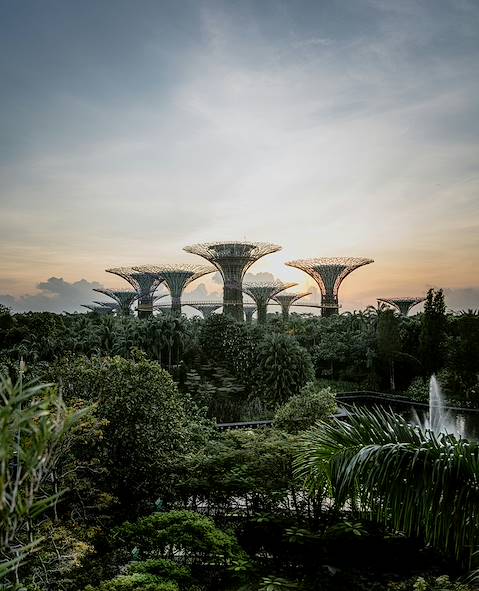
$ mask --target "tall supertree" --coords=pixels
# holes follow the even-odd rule
[[[378,298],[378,302],[382,302],[390,305],[394,307],[399,311],[402,316],[407,316],[411,308],[424,301],[426,298],[422,296],[417,297],[402,297],[382,298]]]
[[[288,321],[290,309],[294,302],[306,296],[311,294],[311,292],[307,292],[295,293],[291,292],[289,293],[281,293],[277,295],[273,298],[277,303],[281,305],[283,321]]]
[[[166,264],[164,265],[154,265],[134,267],[135,270],[144,273],[149,273],[153,276],[161,276],[170,291],[171,299],[171,312],[178,315],[181,314],[181,298],[185,287],[195,280],[207,274],[216,271],[215,267],[209,266],[185,264]]]
[[[161,276],[150,273],[139,272],[132,268],[128,267],[120,267],[107,269],[106,272],[117,275],[128,281],[138,294],[138,302],[137,309],[139,318],[147,317],[153,315],[153,309],[154,293],[158,287],[164,280]]]
[[[371,259],[365,258],[341,257],[335,258],[318,258],[290,261],[285,264],[289,266],[301,269],[313,278],[317,284],[321,292],[322,312],[322,316],[329,316],[338,313],[339,308],[338,295],[339,288],[342,282],[351,272],[360,267],[375,262]]]
[[[250,324],[252,323],[254,313],[255,313],[257,308],[255,303],[253,303],[245,302],[243,305],[245,318],[247,323]]]
[[[126,290],[115,290],[99,288],[94,288],[94,291],[104,294],[113,299],[117,302],[118,308],[118,312],[122,315],[131,315],[131,307],[135,300],[137,299],[138,295],[136,291]]]
[[[224,282],[223,301],[223,312],[240,321],[244,321],[242,285],[244,276],[248,269],[258,260],[266,255],[281,250],[280,246],[267,243],[232,241],[230,242],[215,242],[198,244],[184,247],[185,251],[201,256],[211,262],[221,274]]]
[[[266,322],[267,310],[267,306],[270,299],[274,298],[277,294],[286,289],[298,285],[295,283],[283,283],[280,281],[268,281],[264,282],[243,283],[243,291],[253,299],[256,304],[257,310],[257,320],[259,324],[263,324]]]
[[[216,310],[220,309],[224,305],[220,302],[199,302],[197,303],[183,302],[183,305],[188,305],[192,307],[201,312],[204,319],[206,319],[212,315]]]

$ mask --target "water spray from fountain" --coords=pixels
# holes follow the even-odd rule
[[[432,374],[429,385],[429,407],[427,416],[421,420],[415,410],[414,413],[414,421],[424,430],[430,431],[435,435],[447,433],[459,436],[464,435],[457,431],[454,419],[446,409],[440,386],[435,376]]]

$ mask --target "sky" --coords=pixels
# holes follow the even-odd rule
[[[343,309],[357,309],[376,302],[376,297],[421,295],[430,287],[444,287],[450,308],[479,308],[479,2],[475,0],[229,0],[101,0],[0,0],[0,301],[15,310],[75,310],[93,299],[92,286],[121,287],[122,280],[103,272],[108,267],[181,262],[203,264],[203,260],[181,250],[183,246],[205,241],[243,239],[281,244],[282,250],[261,260],[250,270],[297,282],[299,290],[313,286],[311,280],[299,270],[283,266],[288,260],[325,256],[365,256],[376,261],[350,274],[339,291]],[[222,288],[213,279],[202,279],[190,289],[213,295]]]

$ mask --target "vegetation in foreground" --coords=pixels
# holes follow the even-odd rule
[[[371,389],[425,396],[424,382],[432,370],[441,372],[449,399],[466,406],[478,406],[477,391],[479,317],[473,313],[445,315],[441,292],[431,293],[424,314],[405,319],[383,309],[323,319],[293,316],[287,324],[272,316],[265,328],[238,324],[220,316],[204,321],[167,316],[144,320],[86,315],[0,314],[1,405],[0,412],[0,581],[5,589],[24,588],[30,591],[131,591],[288,590],[466,591],[474,585],[457,581],[476,566],[478,539],[478,444],[422,433],[397,416],[379,411],[359,411],[347,424],[331,417],[336,408],[335,391]],[[215,421],[274,417],[273,429],[219,432]]]

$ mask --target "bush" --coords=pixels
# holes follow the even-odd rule
[[[143,518],[134,523],[127,522],[115,530],[113,534],[113,540],[121,547],[128,547],[130,551],[134,549],[140,559],[155,558],[171,558],[175,556],[184,564],[224,564],[234,557],[241,554],[236,538],[232,535],[218,529],[210,518],[188,511],[173,511],[165,513],[157,513]]]
[[[148,574],[134,573],[135,574],[121,575],[108,581],[103,582],[97,587],[87,586],[85,591],[179,591],[178,585],[172,581],[166,581],[157,576]]]
[[[253,376],[256,391],[260,399],[268,403],[274,408],[284,402],[289,398],[299,393],[300,389],[309,381],[315,378],[311,358],[308,352],[300,346],[294,337],[282,334],[273,334],[265,337],[260,343],[257,350],[256,365]]]
[[[299,395],[294,396],[278,409],[274,417],[274,426],[280,429],[294,434],[307,429],[318,421],[327,417],[336,411],[336,405],[335,394],[329,387],[325,388],[319,388],[317,384],[313,382],[308,382],[301,390]]]
[[[296,484],[293,473],[293,459],[296,446],[296,437],[274,429],[256,429],[252,431],[246,430],[231,430],[223,432],[215,440],[211,440],[200,453],[191,456],[190,462],[186,467],[183,479],[179,484],[179,494],[182,498],[193,499],[203,504],[214,513],[216,518],[226,515],[251,515],[261,512],[281,511],[290,498],[294,498],[293,508],[298,511],[298,517],[302,517],[307,499],[303,496],[296,496]]]
[[[172,560],[164,559],[151,559],[135,563],[129,566],[128,571],[130,573],[148,574],[157,576],[169,581],[173,581],[181,585],[185,585],[191,581],[191,573],[188,567],[178,565],[177,563]]]
[[[391,591],[472,591],[472,588],[465,584],[451,581],[447,575],[443,575],[435,578],[429,578],[417,577],[405,582],[395,583],[391,583],[389,587]]]

